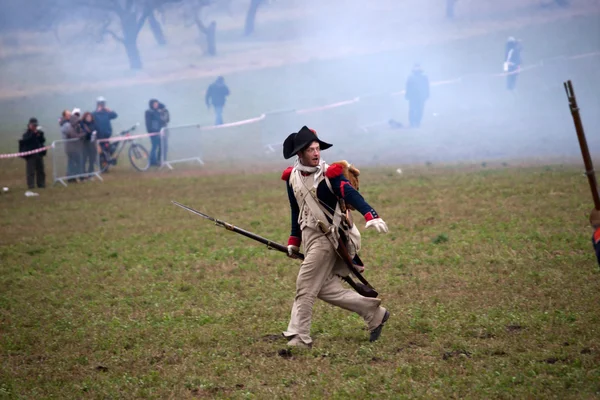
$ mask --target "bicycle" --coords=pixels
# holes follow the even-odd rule
[[[135,143],[135,139],[125,139],[113,143],[107,142],[102,143],[99,147],[99,155],[100,171],[103,173],[107,171],[111,165],[116,165],[120,154],[127,143],[131,143],[128,152],[128,157],[133,167],[140,172],[147,171],[150,165],[149,153],[145,147],[140,144]],[[127,137],[140,125],[137,123],[130,128],[119,133],[119,136]]]

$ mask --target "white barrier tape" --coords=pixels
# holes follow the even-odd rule
[[[570,59],[576,59],[585,58],[589,57],[596,56],[600,55],[600,52],[591,52],[593,53],[588,53],[576,55],[575,56],[567,57]]]
[[[4,154],[0,154],[0,159],[20,157],[30,155],[42,152],[52,148],[52,146],[47,146],[33,150],[25,152],[16,153]]]
[[[127,135],[119,136],[103,139],[98,139],[97,142],[99,143],[112,142],[116,142],[129,140],[154,136],[161,135],[161,133],[149,133],[149,134]]]
[[[298,110],[295,112],[298,114],[304,114],[319,111],[330,109],[352,104],[355,103],[359,101],[359,97],[357,97],[351,100],[343,101],[326,105],[323,106],[306,109]]]
[[[488,76],[501,77],[526,71],[544,66],[544,63],[552,60],[577,59],[598,56],[600,52],[591,52],[569,56],[558,56],[542,60],[536,64],[522,68],[513,72],[506,72],[495,74],[483,74]],[[349,100],[312,108],[294,111],[298,114],[303,114],[330,109],[352,104],[360,101],[360,96]],[[265,119],[266,114],[263,114],[258,117],[240,121],[220,125],[200,127],[200,130],[212,130],[255,123]],[[161,135],[161,133],[152,133],[150,134],[143,134],[127,136],[120,136],[112,138],[96,140],[98,143],[123,141],[133,139]],[[45,147],[28,152],[7,154],[0,154],[0,159],[5,158],[11,158],[34,154],[52,148],[52,146]],[[432,86],[436,86],[448,84],[457,83],[465,79],[464,76],[459,78],[441,81],[436,81],[431,83]],[[389,95],[393,96],[401,95],[406,92],[403,90],[398,92],[394,92]],[[267,148],[272,149],[272,145],[267,145]]]
[[[201,127],[200,129],[201,131],[206,130],[213,130],[231,127],[244,125],[258,122],[266,118],[266,114],[263,114],[258,117],[239,121],[225,124],[210,126]]]
[[[444,85],[457,83],[461,82],[463,78],[459,78],[433,82],[429,85],[434,86],[439,86]],[[396,96],[405,94],[405,90],[401,90],[403,91],[394,92],[389,95],[393,96]]]

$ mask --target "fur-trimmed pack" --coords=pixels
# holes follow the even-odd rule
[[[345,160],[343,160],[332,163],[329,168],[330,170],[333,166],[337,166],[336,169],[341,167],[341,172],[355,189],[358,191],[359,189],[359,179],[360,171],[355,167],[351,164]],[[336,173],[338,174],[334,176],[339,176],[341,173]],[[326,175],[329,176],[329,169]]]

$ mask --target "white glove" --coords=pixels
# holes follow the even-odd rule
[[[388,228],[386,223],[380,218],[376,218],[371,220],[366,223],[365,228],[368,229],[373,226],[377,231],[379,233],[386,233],[388,232]],[[289,245],[288,248],[289,250]]]
[[[287,247],[288,257],[296,258],[295,253],[299,252],[299,247],[297,246],[292,245],[288,245]]]

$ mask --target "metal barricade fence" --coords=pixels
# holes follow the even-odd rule
[[[52,142],[52,160],[53,184],[60,183],[66,187],[68,182],[73,182],[81,178],[97,177],[102,182],[97,162],[98,152],[96,143],[79,139],[66,139],[64,140],[57,140]]]
[[[202,165],[204,164],[202,157],[203,147],[201,133],[202,127],[197,124],[193,125],[188,125],[165,128],[161,129],[161,165],[173,170],[173,164],[189,162],[196,162]]]
[[[169,127],[163,136],[163,144],[167,143],[168,150],[164,153],[166,157],[163,160],[163,166],[173,170],[173,164],[188,162],[197,162],[203,165],[207,162],[218,163],[238,162],[253,152],[262,152],[261,134],[262,122],[265,118],[264,114],[256,118],[225,124],[212,126],[190,125],[174,127]]]

